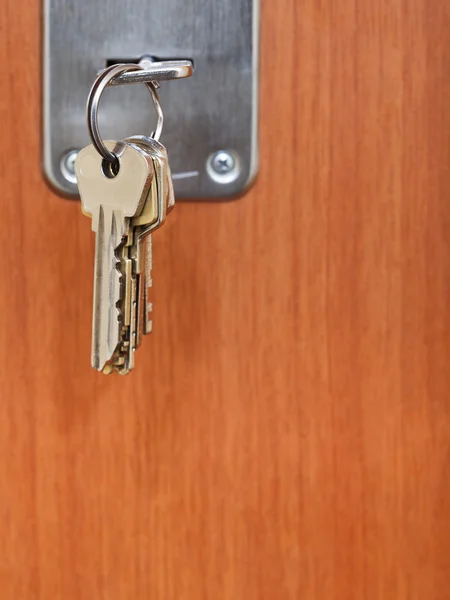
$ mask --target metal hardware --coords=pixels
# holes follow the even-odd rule
[[[118,159],[105,145],[100,135],[98,120],[98,109],[101,96],[108,85],[113,83],[117,76],[129,75],[138,72],[143,73],[144,77],[148,77],[149,72],[144,70],[140,65],[111,65],[99,75],[91,89],[87,105],[87,117],[89,133],[94,146],[106,161],[118,165]],[[157,93],[153,83],[142,78],[142,82],[146,85],[151,95],[153,103],[157,112],[158,120],[156,131],[152,136],[158,142],[162,132],[164,121],[164,117]]]
[[[164,145],[168,148],[177,198],[219,199],[238,195],[251,184],[258,169],[259,0],[228,0],[224,2],[205,2],[198,0],[110,0],[106,11],[103,4],[89,0],[44,0],[43,70],[44,78],[43,167],[47,178],[56,190],[62,194],[77,197],[77,186],[67,175],[62,159],[71,149],[85,147],[89,142],[85,121],[86,97],[97,73],[113,63],[138,63],[144,57],[155,57],[153,63],[149,58],[144,70],[123,73],[111,82],[117,89],[106,91],[99,123],[105,139],[123,139],[145,130],[150,113],[148,95],[125,83],[162,82],[160,96],[165,115]],[[221,174],[211,167],[210,157],[222,149],[230,149],[238,160],[230,174]],[[195,64],[195,76],[185,80],[191,73]]]
[[[235,168],[236,162],[235,158],[230,152],[226,151],[219,151],[212,157],[211,164],[212,168],[219,174],[227,174],[231,172]]]
[[[78,155],[79,151],[74,149],[66,153],[62,158],[60,163],[61,169],[62,174],[65,178],[70,184],[76,184],[75,166],[75,161]]]
[[[185,78],[192,76],[194,69],[192,61],[187,60],[158,62],[153,62],[149,57],[145,57],[139,61],[144,70],[125,72],[119,75],[112,80],[108,85],[115,86],[124,85],[132,83],[153,83],[157,81],[162,81]]]
[[[225,150],[221,150],[209,156],[207,167],[207,171],[212,180],[222,185],[231,183],[239,177],[240,169],[240,160],[235,152]]]

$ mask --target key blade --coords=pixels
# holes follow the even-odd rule
[[[137,335],[136,331],[137,321],[137,311],[138,277],[136,270],[134,251],[134,234],[131,227],[126,245],[124,245],[122,252],[122,263],[123,273],[121,302],[123,318],[121,324],[122,328],[121,343],[119,349],[119,353],[120,361],[116,361],[116,370],[119,374],[124,375],[128,374],[134,367],[135,363],[134,357],[137,344]]]
[[[140,235],[141,227],[135,228],[135,239],[139,240],[135,246],[135,256],[136,278],[137,284],[136,293],[136,348],[142,343],[143,336],[151,332],[152,328],[152,308],[151,299],[152,277],[152,235],[150,234],[141,239]]]
[[[152,333],[153,324],[152,319],[153,307],[151,299],[151,290],[153,285],[152,276],[152,264],[153,260],[152,255],[152,236],[150,233],[144,240],[144,260],[143,289],[143,299],[142,322],[142,330],[145,335]]]
[[[126,232],[125,223],[122,213],[107,206],[100,206],[98,218],[96,241],[96,256],[94,274],[93,331],[92,338],[92,366],[99,371],[109,372],[109,367],[113,361],[120,341],[121,314],[118,305],[121,298],[121,285],[120,258],[117,251],[121,246]]]

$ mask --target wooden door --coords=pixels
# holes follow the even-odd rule
[[[279,0],[263,4],[261,173],[256,186],[242,201],[221,204],[187,203],[179,205],[163,230],[155,236],[155,332],[139,352],[137,370],[127,378],[99,376],[89,366],[91,313],[93,237],[77,203],[56,198],[43,181],[40,166],[40,2],[3,0],[0,13],[1,117],[0,175],[3,242],[0,343],[0,599],[14,600],[445,600],[450,592],[450,7],[439,0]]]

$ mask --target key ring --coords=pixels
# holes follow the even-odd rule
[[[87,104],[87,120],[89,132],[93,144],[97,151],[105,160],[114,165],[118,164],[118,157],[106,147],[100,134],[98,122],[98,112],[100,99],[104,91],[112,82],[115,77],[125,72],[143,70],[143,67],[137,64],[116,64],[107,68],[99,74],[90,91]],[[149,89],[158,117],[158,121],[155,133],[150,136],[158,142],[162,132],[164,119],[163,113],[155,86],[152,82],[145,82],[146,87]]]

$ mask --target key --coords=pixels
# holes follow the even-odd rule
[[[160,201],[161,223],[164,222],[166,216],[173,208],[175,204],[175,198],[172,177],[166,148],[157,140],[144,136],[134,136],[127,139],[128,142],[135,144],[154,155],[155,175],[159,183]],[[146,223],[151,213],[146,215],[145,210],[141,216],[133,219],[133,224]],[[154,230],[160,225],[156,224]]]
[[[163,224],[169,207],[174,205],[173,190],[170,177],[170,188],[166,173],[170,173],[167,162],[167,153],[162,145],[156,146],[141,140],[136,140],[140,149],[148,153],[149,158],[153,160],[155,174],[150,192],[140,215],[132,218],[127,244],[123,246],[122,264],[124,268],[124,296],[125,307],[123,312],[127,329],[122,343],[121,362],[115,364],[115,370],[122,374],[128,373],[134,366],[135,351],[141,343],[143,335],[151,332],[151,308],[150,299],[151,275],[151,232]]]
[[[140,216],[132,218],[132,223],[137,228],[136,252],[138,259],[140,278],[139,290],[140,294],[139,301],[139,313],[138,317],[139,327],[138,338],[140,343],[143,334],[149,334],[152,330],[152,304],[150,300],[150,294],[152,286],[152,232],[163,224],[166,216],[174,206],[175,201],[172,178],[166,150],[161,143],[153,139],[142,136],[135,136],[127,139],[127,142],[135,144],[145,150],[153,157],[155,173],[156,187],[155,192],[151,197],[151,202],[147,202]]]
[[[142,226],[133,226],[132,218],[126,245],[122,248],[122,262],[125,274],[125,294],[126,302],[124,313],[128,318],[127,324],[129,328],[128,343],[124,344],[122,354],[127,357],[125,364],[128,371],[134,368],[134,353],[141,343],[143,334],[147,333],[144,316],[145,307],[148,300],[148,292],[145,287],[148,273],[151,279],[151,235],[146,236],[144,240],[140,241],[140,234],[143,228]],[[155,216],[150,218],[151,223],[156,220],[157,194],[156,176],[154,177],[149,195],[142,211],[149,213],[149,207],[155,206]],[[124,371],[118,370],[124,374]]]
[[[75,165],[75,169],[82,203],[83,212],[92,218],[92,228],[96,235],[94,278],[93,326],[92,339],[92,367],[107,374],[116,370],[124,374],[129,371],[131,341],[129,336],[132,317],[131,307],[134,300],[130,269],[132,265],[127,262],[126,250],[132,228],[131,219],[141,214],[151,192],[155,173],[153,161],[150,156],[136,145],[110,141],[105,144],[119,159],[119,169],[116,175],[105,166],[102,158],[92,145],[79,152]]]

